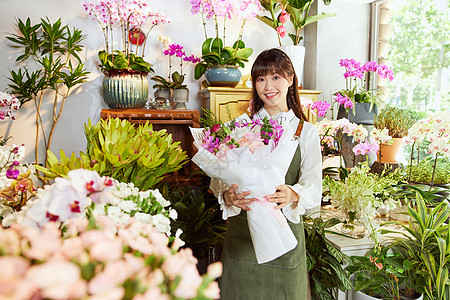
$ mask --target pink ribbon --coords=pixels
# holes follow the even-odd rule
[[[267,208],[282,227],[287,227],[289,226],[286,219],[281,211],[274,208],[276,205],[275,203],[271,202],[270,202],[264,197],[256,197],[256,201],[260,202],[259,203]]]

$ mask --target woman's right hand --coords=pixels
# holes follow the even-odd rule
[[[248,205],[255,200],[254,198],[250,198],[246,199],[244,198],[252,193],[248,191],[247,191],[237,194],[236,195],[236,191],[239,186],[238,184],[234,184],[225,191],[223,195],[225,204],[229,206],[233,205],[247,211],[251,210],[249,206]]]

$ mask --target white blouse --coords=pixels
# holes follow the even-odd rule
[[[315,126],[305,121],[299,141],[301,153],[301,174],[298,183],[289,187],[299,195],[299,202],[286,205],[282,210],[287,219],[294,223],[300,223],[300,215],[304,215],[306,210],[315,208],[320,205],[322,193],[322,162],[319,135]],[[229,206],[225,204],[223,197],[223,192],[229,188],[229,187],[216,178],[211,178],[210,188],[216,196],[223,212],[223,219],[240,214],[241,209],[235,206]],[[276,120],[282,124],[287,124],[292,127],[293,131],[295,132],[300,121],[291,109],[287,112],[281,112],[271,117],[263,107],[256,115],[257,118],[263,118],[266,116]]]

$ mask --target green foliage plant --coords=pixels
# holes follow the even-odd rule
[[[379,112],[376,116],[374,120],[374,125],[376,129],[382,130],[385,128],[387,128],[391,137],[396,138],[401,138],[408,135],[408,131],[416,121],[411,114],[408,109],[400,108],[402,107],[390,106],[388,105]]]
[[[423,183],[427,184],[431,184],[432,180],[433,171],[435,160],[430,157],[419,160],[418,164],[412,164],[410,167],[411,176],[410,180],[413,182]],[[450,183],[450,160],[446,158],[441,158],[436,160],[435,170],[434,175],[434,184],[442,185]]]
[[[171,173],[180,169],[186,162],[187,154],[179,147],[180,142],[173,142],[171,134],[167,134],[166,130],[154,131],[152,125],[147,122],[136,127],[131,122],[117,118],[107,118],[94,125],[90,120],[84,128],[87,141],[86,153],[80,152],[80,156],[76,157],[74,153],[68,158],[61,149],[60,155],[62,160],[58,160],[50,150],[48,154],[47,168],[36,166],[36,168],[43,172],[47,179],[53,179],[60,176],[65,176],[70,170],[81,168],[97,171],[102,176],[109,176],[121,182],[132,183],[141,190],[147,190],[152,188]]]
[[[10,70],[10,79],[9,89],[20,101],[21,105],[29,101],[34,101],[36,109],[36,130],[35,147],[36,163],[39,163],[39,137],[41,133],[46,152],[50,148],[54,131],[63,111],[67,97],[76,87],[85,82],[89,73],[85,70],[80,55],[83,48],[81,43],[85,37],[80,30],[63,25],[60,19],[53,23],[48,19],[41,19],[39,23],[32,25],[29,17],[24,23],[20,18],[16,24],[19,34],[12,34],[6,37],[12,43],[12,47],[18,49],[22,53],[17,57],[16,62],[25,64],[18,71]],[[50,98],[52,102],[52,114],[50,130],[46,132],[42,118],[41,109],[45,100]],[[37,65],[36,70],[32,71],[28,68],[32,65]]]
[[[401,236],[396,238],[392,238],[391,243],[389,247],[394,251],[400,253],[405,262],[408,261],[412,267],[406,272],[408,284],[412,289],[424,294],[425,299],[441,300],[450,299],[449,261],[450,259],[450,227],[446,222],[450,215],[450,208],[447,201],[444,201],[435,207],[431,208],[427,207],[423,198],[417,193],[416,206],[409,205],[408,209],[408,213],[412,220],[407,224],[400,222],[387,222],[387,224],[394,224],[402,227]],[[381,233],[393,233],[392,231],[384,229]],[[396,233],[398,237],[398,231]]]
[[[328,232],[334,233],[328,229],[342,222],[337,218],[331,218],[325,221],[320,217],[314,218],[310,217],[304,217],[305,238],[307,261],[309,278],[311,289],[311,298],[314,300],[329,300],[336,299],[336,295],[337,289],[344,291],[351,290],[352,285],[345,270],[342,265],[349,262],[348,257],[336,248],[327,238],[325,234]]]

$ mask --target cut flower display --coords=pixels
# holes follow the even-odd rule
[[[29,200],[21,210],[8,214],[2,221],[3,226],[9,226],[16,223],[32,227],[41,227],[50,222],[65,222],[70,219],[77,218],[87,219],[91,213],[95,217],[106,215],[117,223],[129,223],[132,216],[146,224],[152,224],[157,230],[170,236],[171,232],[170,219],[177,219],[176,211],[170,208],[170,202],[164,199],[158,190],[139,191],[132,183],[120,183],[113,179],[99,176],[97,172],[83,169],[69,171],[67,178],[56,178],[55,183],[38,190],[35,197]],[[178,236],[182,233],[178,232]]]
[[[65,225],[64,230],[59,229],[59,224],[52,222],[45,224],[41,229],[16,224],[10,228],[0,228],[0,263],[2,267],[0,290],[0,299],[106,299],[110,300],[129,299],[141,300],[148,299],[219,299],[219,289],[215,278],[221,275],[221,263],[211,264],[206,274],[200,276],[196,266],[197,260],[193,255],[191,249],[179,249],[179,245],[176,241],[169,247],[169,238],[152,227],[132,218],[128,224],[118,224],[105,215],[94,219],[71,219]]]
[[[277,204],[266,201],[265,196],[276,192],[275,186],[285,184],[285,176],[294,154],[298,146],[298,142],[293,139],[294,134],[290,128],[281,126],[274,121],[267,118],[250,120],[247,114],[243,115],[225,124],[210,122],[208,128],[202,129],[191,128],[198,151],[192,160],[211,177],[219,179],[228,186],[235,184],[239,185],[237,192],[250,191],[248,198],[258,199],[249,205],[251,209],[247,214],[250,232],[258,263],[268,262],[291,250],[297,245],[297,241],[288,224],[286,218],[293,222],[297,222],[287,211],[285,206],[282,211],[273,209]],[[239,208],[233,207],[227,216],[224,211],[224,217],[233,216],[241,213]]]

